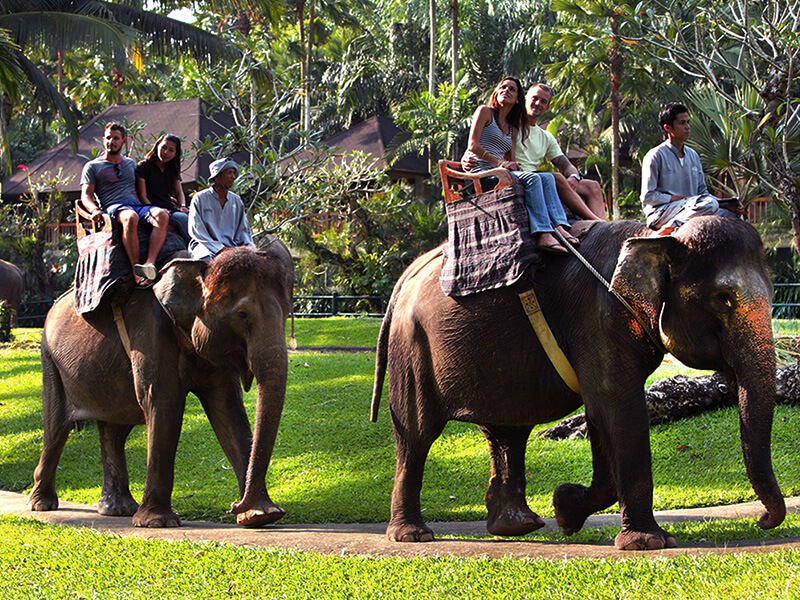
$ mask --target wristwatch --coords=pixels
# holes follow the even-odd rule
[[[578,173],[573,173],[569,175],[568,178],[574,178],[579,181],[583,180],[582,179],[582,176]]]

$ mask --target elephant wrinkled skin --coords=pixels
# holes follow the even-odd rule
[[[739,392],[741,442],[748,478],[767,511],[758,523],[766,529],[782,523],[786,508],[771,465],[770,439],[775,393],[775,359],[771,325],[772,285],[767,273],[761,240],[750,224],[719,217],[700,217],[690,220],[671,237],[650,237],[643,224],[621,221],[595,224],[578,250],[630,302],[655,337],[651,337],[614,296],[574,257],[549,256],[538,266],[532,281],[547,322],[577,375],[582,393],[573,393],[559,377],[536,338],[516,294],[509,287],[460,298],[444,296],[438,284],[442,261],[425,254],[412,264],[395,286],[378,340],[372,417],[375,421],[384,379],[388,372],[391,410],[397,447],[397,464],[387,537],[399,541],[432,541],[433,533],[422,518],[419,498],[427,453],[449,419],[476,423],[488,440],[493,470],[486,497],[488,531],[497,535],[522,535],[543,526],[541,518],[530,510],[525,499],[525,444],[534,425],[561,419],[584,403],[593,458],[593,477],[590,485],[562,484],[553,493],[556,521],[567,536],[580,529],[589,515],[619,502],[623,527],[614,544],[621,549],[655,549],[675,546],[677,541],[654,521],[651,455],[643,384],[664,358],[659,335],[665,348],[687,366],[723,371]]]
[[[280,519],[285,512],[271,501],[264,484],[285,397],[288,364],[285,327],[292,303],[293,267],[289,252],[277,238],[263,251],[240,247],[224,251],[210,263],[178,258],[167,265],[153,289],[134,289],[122,304],[122,313],[130,340],[131,356],[127,357],[108,302],[83,317],[76,315],[72,291],[61,297],[48,314],[42,338],[43,391],[43,448],[28,503],[32,510],[54,510],[59,506],[55,485],[56,469],[73,420],[97,420],[101,443],[103,485],[97,511],[105,515],[133,515],[134,526],[159,527],[181,525],[171,506],[175,460],[187,392],[196,394],[237,477],[242,501],[234,506],[239,525],[258,526]],[[147,426],[147,472],[142,501],[139,505],[130,494],[124,444],[134,424]],[[249,389],[255,377],[257,393],[254,435],[243,404],[242,386]]]

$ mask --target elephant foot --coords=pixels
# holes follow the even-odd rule
[[[162,528],[163,527],[177,527],[181,526],[180,518],[172,511],[168,509],[157,510],[150,508],[146,508],[143,503],[135,513],[132,520],[134,527]]]
[[[285,514],[285,510],[270,502],[263,506],[257,506],[243,513],[237,514],[236,521],[238,525],[248,527],[261,527],[275,522],[281,519]]]
[[[633,551],[640,550],[657,550],[667,548],[673,548],[677,547],[676,538],[661,528],[656,526],[655,530],[649,531],[636,531],[623,529],[615,538],[615,547],[619,550]]]
[[[33,490],[30,495],[27,501],[27,507],[32,511],[48,511],[57,510],[59,506],[59,501],[56,494],[48,494],[37,490]]]
[[[562,484],[554,492],[553,502],[556,521],[565,536],[569,536],[580,530],[588,517],[593,511],[587,509],[587,495],[589,488],[575,484]]]
[[[401,542],[429,542],[434,540],[433,530],[423,523],[419,524],[401,523],[390,522],[387,528],[387,536],[390,541]]]
[[[487,506],[489,513],[487,521],[487,529],[489,533],[499,536],[521,536],[541,528],[546,524],[537,514],[531,510],[523,500],[521,507],[518,503],[508,503],[501,505]]]
[[[135,514],[139,508],[139,504],[134,500],[132,496],[128,495],[128,497],[110,497],[104,496],[98,501],[97,510],[98,513],[105,516],[131,516]]]

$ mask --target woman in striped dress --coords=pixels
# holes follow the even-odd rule
[[[539,248],[544,251],[566,254],[567,250],[562,246],[553,234],[556,229],[572,244],[579,244],[578,240],[568,233],[569,224],[558,196],[553,174],[521,171],[514,158],[514,147],[518,136],[526,137],[528,129],[525,106],[520,81],[514,77],[506,77],[496,87],[487,105],[480,105],[474,114],[467,149],[462,159],[462,164],[466,170],[475,173],[498,167],[506,168],[520,181],[525,191],[524,196],[532,233],[536,239]]]

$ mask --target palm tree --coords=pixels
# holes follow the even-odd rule
[[[621,20],[617,12],[619,3],[606,0],[553,0],[552,9],[560,14],[561,22],[555,29],[543,35],[544,44],[565,52],[568,58],[553,63],[546,68],[554,79],[570,89],[571,95],[584,98],[600,94],[606,97],[610,109],[612,142],[611,149],[611,177],[613,218],[617,219],[620,215],[619,200],[620,96],[620,90],[625,74],[625,56],[620,35]]]
[[[151,53],[174,56],[190,55],[202,63],[211,64],[222,58],[234,58],[240,54],[235,47],[218,37],[191,25],[152,12],[139,9],[127,4],[93,0],[4,0],[0,5],[0,28],[5,29],[17,48],[12,52],[20,69],[39,98],[45,99],[54,106],[64,120],[72,142],[73,150],[77,150],[77,127],[71,111],[60,93],[28,58],[27,53],[36,48],[52,48],[62,59],[64,50],[79,46],[89,47],[98,52],[107,52],[120,62],[126,59],[126,49],[141,54],[145,45]]]

